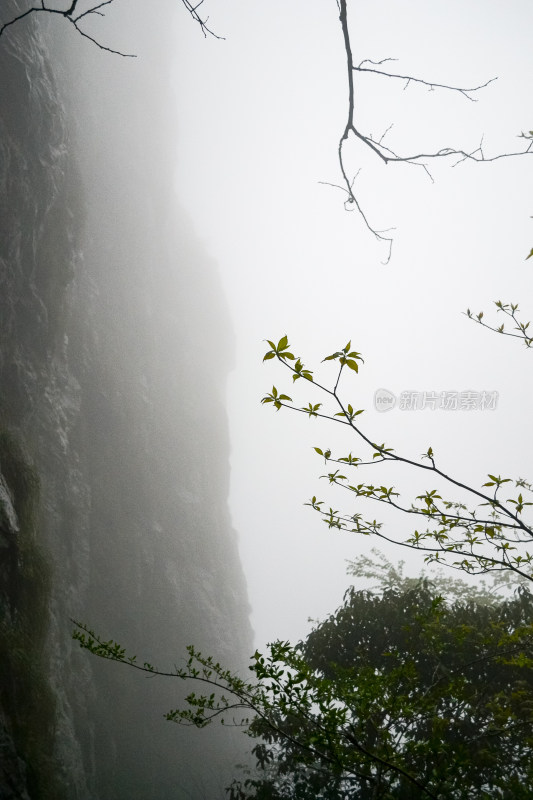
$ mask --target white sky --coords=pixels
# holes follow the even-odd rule
[[[240,539],[258,645],[275,638],[299,639],[308,631],[307,617],[320,618],[337,608],[349,583],[344,563],[378,542],[330,532],[303,503],[313,494],[328,497],[321,475],[324,465],[311,447],[341,445],[343,450],[360,450],[354,441],[343,445],[330,424],[260,406],[260,398],[272,387],[293,389],[274,361],[261,365],[266,339],[288,335],[295,352],[311,367],[349,340],[366,358],[361,373],[345,380],[346,395],[355,407],[368,409],[361,419],[370,436],[416,458],[432,444],[442,468],[475,485],[482,484],[488,471],[533,478],[530,461],[533,355],[517,342],[482,330],[460,314],[469,306],[493,318],[492,300],[521,302],[526,320],[533,312],[530,298],[532,261],[523,261],[533,244],[531,185],[533,156],[487,164],[435,164],[433,185],[420,169],[382,164],[359,148],[353,148],[350,163],[354,173],[361,167],[357,193],[375,227],[396,227],[392,261],[383,267],[386,249],[378,245],[357,216],[343,211],[341,191],[318,184],[320,180],[338,183],[337,143],[347,116],[347,92],[345,58],[335,0],[206,0],[203,9],[225,41],[205,40],[183,11],[177,50],[176,88],[179,122],[177,191],[207,249],[220,265],[236,336],[236,365],[227,385],[232,448],[231,511]],[[395,70],[439,82],[471,87],[499,75],[474,104],[459,95],[367,76],[356,80],[356,118],[361,129],[378,136],[393,122],[388,141],[393,148],[415,151],[454,146],[473,150],[484,133],[486,154],[520,149],[519,132],[533,127],[530,103],[533,55],[530,45],[533,9],[529,0],[418,2],[351,2],[349,8],[354,59],[396,57]],[[372,408],[374,391],[382,386],[392,391],[497,390],[501,398],[495,412],[392,411],[381,415]],[[301,381],[289,394],[305,403],[313,396]],[[397,483],[397,475],[368,475],[373,482]],[[406,520],[399,518],[387,531],[407,534]],[[410,558],[408,551],[386,550],[391,559]],[[409,485],[418,491],[434,487],[419,479]]]

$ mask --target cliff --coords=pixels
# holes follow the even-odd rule
[[[124,668],[90,658],[71,641],[72,618],[81,620],[150,661],[165,667],[179,662],[190,642],[232,665],[241,665],[252,650],[246,589],[227,506],[229,451],[224,403],[225,376],[231,367],[232,340],[217,268],[198,241],[176,199],[173,180],[179,112],[170,84],[171,28],[168,17],[155,25],[139,59],[127,61],[101,52],[54,21],[28,19],[0,39],[0,308],[0,535],[1,687],[0,742],[8,755],[0,773],[0,796],[84,800],[219,797],[246,742],[217,733],[183,730],[162,720],[185,688],[129,674]],[[142,4],[136,3],[127,21],[133,41],[141,41]]]

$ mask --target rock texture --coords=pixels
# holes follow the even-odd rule
[[[246,590],[227,506],[229,448],[223,398],[232,344],[217,268],[203,250],[176,200],[173,180],[176,134],[176,104],[170,86],[169,16],[155,27],[149,41],[140,36],[143,3],[133,3],[128,21],[132,40],[143,43],[145,63],[116,59],[77,39],[57,21],[24,22],[0,40],[0,388],[0,649],[7,666],[0,679],[0,746],[6,755],[0,775],[0,798],[91,800],[159,800],[221,796],[246,743],[217,733],[182,730],[163,721],[164,712],[177,704],[182,687],[148,679],[82,653],[71,639],[72,618],[81,620],[150,661],[166,667],[178,662],[191,642],[230,664],[242,664],[252,650]]]

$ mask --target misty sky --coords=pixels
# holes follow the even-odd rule
[[[359,376],[346,376],[345,396],[355,407],[367,409],[361,420],[370,437],[414,458],[432,446],[443,469],[479,486],[488,472],[533,478],[530,460],[533,355],[518,342],[480,329],[462,315],[468,306],[493,318],[492,300],[520,302],[527,320],[533,313],[530,288],[533,262],[523,260],[533,245],[531,185],[533,156],[452,167],[452,161],[432,165],[433,184],[420,168],[383,164],[361,147],[353,146],[348,161],[362,205],[376,228],[395,227],[392,260],[385,267],[386,247],[377,243],[356,214],[344,212],[341,192],[318,182],[339,183],[337,145],[348,113],[345,56],[335,0],[205,0],[211,25],[226,41],[205,40],[184,12],[180,24],[175,81],[179,123],[177,192],[206,248],[219,265],[236,334],[236,363],[227,388],[232,448],[231,512],[240,537],[258,644],[276,638],[296,639],[306,634],[308,617],[319,618],[336,609],[349,582],[344,563],[378,543],[352,535],[331,533],[303,503],[313,494],[329,498],[314,445],[359,451],[355,441],[347,443],[330,424],[260,405],[260,398],[273,386],[292,390],[291,381],[274,361],[261,365],[266,339],[288,335],[294,351],[311,367],[350,340],[366,360]],[[529,41],[533,12],[529,1],[368,3],[351,1],[349,9],[354,60],[396,58],[395,71],[468,88],[499,76],[473,103],[457,94],[366,76],[356,80],[356,118],[361,129],[378,137],[394,122],[386,141],[397,150],[428,151],[450,146],[473,150],[483,137],[486,155],[521,149],[520,131],[533,128],[530,101],[533,58]],[[381,387],[393,392],[498,391],[498,408],[493,411],[375,411],[373,393]],[[405,486],[417,494],[434,486],[389,470],[367,479]],[[401,538],[409,533],[408,520],[394,517],[386,531]],[[301,381],[289,394],[305,403],[315,397]],[[419,563],[405,551],[389,547],[386,552],[394,560],[407,557],[414,571]],[[323,379],[328,382],[334,370],[323,364]],[[359,509],[373,516],[381,509]]]

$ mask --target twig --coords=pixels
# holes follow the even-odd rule
[[[486,87],[497,80],[497,77],[492,78],[480,85],[472,88],[467,89],[425,80],[413,76],[397,74],[362,66],[365,64],[371,64],[375,66],[379,66],[387,62],[397,61],[397,59],[391,58],[386,58],[379,61],[374,61],[370,59],[365,59],[357,66],[353,67],[354,71],[372,73],[391,78],[396,78],[406,81],[405,90],[411,82],[418,83],[427,86],[430,91],[437,89],[441,89],[458,92],[472,102],[476,102],[479,100],[469,95]]]
[[[338,157],[342,181],[341,185],[324,181],[323,183],[342,190],[346,194],[345,208],[356,208],[366,227],[376,239],[387,244],[388,252],[384,264],[389,263],[392,253],[393,238],[386,235],[391,229],[381,230],[371,224],[353,187],[355,182],[349,178],[345,162],[345,144],[352,137],[358,140],[385,164],[400,163],[422,167],[428,176],[433,181],[427,162],[434,159],[456,158],[453,167],[468,160],[478,162],[491,162],[504,158],[529,154],[533,153],[533,143],[530,136],[522,136],[529,140],[527,145],[522,151],[486,156],[483,150],[483,139],[478,147],[469,152],[457,147],[446,147],[434,152],[403,155],[384,145],[383,140],[393,125],[389,126],[379,140],[361,132],[355,124],[355,100],[354,73],[371,73],[385,77],[405,81],[405,89],[412,83],[423,85],[432,90],[439,89],[458,93],[474,103],[477,99],[472,94],[485,88],[498,79],[494,77],[476,87],[464,88],[426,80],[409,75],[405,75],[375,68],[396,59],[388,58],[377,61],[366,59],[354,66],[347,15],[347,0],[337,0],[346,60],[348,87],[348,109],[347,120],[338,144]]]
[[[497,327],[491,325],[483,321],[484,312],[482,311],[477,314],[473,314],[469,308],[465,313],[467,317],[483,327],[495,332],[503,335],[521,339],[527,348],[533,347],[533,330],[530,335],[527,332],[530,322],[523,323],[517,318],[516,313],[519,309],[517,304],[505,304],[500,301],[495,301],[496,308],[511,318],[515,324],[515,329],[518,333],[504,330],[504,324]]]
[[[8,28],[32,14],[39,13],[55,14],[61,16],[70,22],[79,34],[97,46],[101,50],[127,58],[135,58],[135,54],[123,52],[103,44],[80,27],[79,22],[90,14],[95,14],[99,16],[106,16],[101,10],[104,6],[111,5],[114,0],[105,0],[76,15],[76,10],[79,0],[73,0],[69,8],[64,11],[47,7],[44,0],[41,0],[40,6],[34,6],[19,14],[0,26],[0,38]],[[221,41],[224,37],[218,35],[207,25],[209,17],[202,18],[197,10],[203,4],[203,0],[194,5],[188,0],[181,1],[193,19],[199,24],[204,37],[210,36]]]

